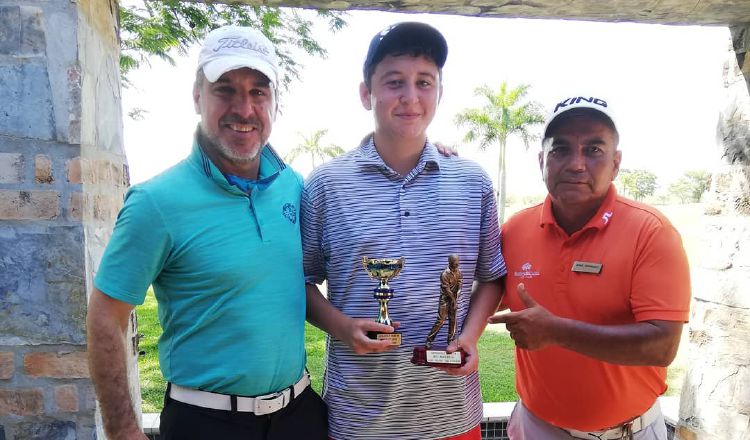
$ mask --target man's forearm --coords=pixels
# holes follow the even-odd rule
[[[672,361],[678,348],[682,326],[681,322],[657,321],[651,321],[622,325],[596,325],[574,320],[559,318],[559,322],[555,327],[556,343],[562,347],[599,360],[622,365],[639,365],[668,366]]]
[[[91,376],[100,405],[105,430],[109,438],[114,440],[119,439],[143,438],[138,426],[129,390],[126,362],[125,333],[127,317],[123,326],[121,317],[108,313],[107,306],[102,304],[102,298],[95,298],[96,293],[92,297],[87,318],[88,348]]]
[[[342,332],[344,331],[341,327],[347,317],[331,304],[322,294],[316,285],[310,284],[306,284],[307,312],[307,320],[313,325],[340,340],[344,340],[345,336]]]

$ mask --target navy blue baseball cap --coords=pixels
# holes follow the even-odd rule
[[[432,57],[438,68],[442,68],[446,62],[448,48],[446,40],[438,30],[428,24],[419,22],[400,22],[392,25],[375,35],[371,41],[363,67],[363,73],[366,80],[374,67],[387,55],[393,53],[398,53],[399,49],[424,48]]]

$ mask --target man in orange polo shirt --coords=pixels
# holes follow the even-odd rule
[[[511,440],[586,439],[607,439],[666,440],[667,434],[657,399],[666,389],[666,369],[676,354],[683,324],[688,318],[690,295],[689,267],[680,236],[670,222],[653,207],[618,196],[612,183],[618,172],[622,154],[618,147],[619,136],[607,102],[597,97],[573,97],[557,103],[546,123],[539,163],[549,194],[542,204],[523,210],[504,223],[502,247],[508,269],[503,302],[512,312],[492,316],[489,322],[505,324],[516,344],[516,386],[520,397],[507,428]]]

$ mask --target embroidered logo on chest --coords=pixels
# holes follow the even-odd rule
[[[540,275],[540,273],[538,270],[534,270],[530,262],[526,262],[521,266],[521,270],[514,272],[514,276],[518,277],[522,279],[529,279],[534,278]]]
[[[283,216],[288,219],[291,223],[296,224],[297,219],[297,215],[295,206],[291,203],[287,203],[283,205],[282,212]]]

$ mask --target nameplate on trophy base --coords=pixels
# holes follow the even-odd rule
[[[445,349],[447,347],[435,347],[429,349],[423,346],[419,347],[415,347],[413,351],[413,356],[411,362],[416,365],[433,366],[452,368],[458,368],[462,366],[466,363],[466,354],[464,350],[460,349],[452,353],[448,353]]]
[[[391,345],[400,346],[402,342],[402,333],[385,333],[371,332],[367,332],[367,336],[371,339],[375,339],[379,341],[385,340],[390,341]]]

